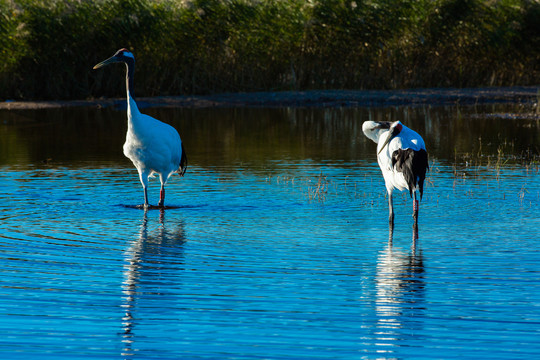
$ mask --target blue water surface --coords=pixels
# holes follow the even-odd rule
[[[0,169],[0,357],[4,359],[338,359],[477,358],[503,359],[532,358],[540,356],[540,258],[538,230],[540,226],[540,178],[537,167],[508,163],[503,167],[455,165],[435,154],[430,161],[431,167],[421,207],[418,239],[412,229],[412,203],[405,192],[395,198],[396,224],[393,233],[388,230],[385,188],[375,160],[373,144],[365,143],[373,154],[350,160],[271,155],[260,164],[238,158],[213,164],[194,155],[185,178],[173,177],[167,187],[167,210],[136,210],[143,197],[136,171],[130,164],[102,159],[46,164],[23,160],[5,164]],[[159,180],[151,180],[150,201],[157,202]]]

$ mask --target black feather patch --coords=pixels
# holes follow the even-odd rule
[[[377,121],[379,122],[375,122],[378,124],[376,128],[379,129],[390,129],[392,122],[384,121]]]
[[[416,151],[409,149],[400,149],[393,152],[392,157],[392,165],[397,171],[402,172],[407,183],[411,198],[413,190],[417,185],[422,199],[423,194],[423,186],[427,169],[429,168],[428,161],[428,153],[423,149]]]
[[[179,168],[180,168],[179,175],[183,177],[187,169],[187,166],[188,162],[186,153],[184,147],[183,143],[182,142],[181,147],[182,153]]]

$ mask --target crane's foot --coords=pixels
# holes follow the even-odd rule
[[[142,205],[129,206],[125,206],[127,207],[139,209],[148,210],[158,208],[158,207],[153,205],[147,204],[140,204]]]
[[[139,209],[149,210],[147,209],[151,208],[151,205],[147,204],[143,204],[139,205],[125,205],[125,207]]]

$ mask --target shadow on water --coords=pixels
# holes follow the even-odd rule
[[[124,279],[122,287],[124,296],[122,306],[124,313],[122,319],[122,356],[127,359],[136,355],[136,330],[138,322],[144,318],[137,315],[138,310],[152,306],[146,303],[149,299],[165,297],[170,291],[171,284],[165,280],[171,276],[171,270],[183,270],[183,245],[186,241],[183,221],[173,222],[165,222],[165,210],[161,208],[157,227],[149,226],[148,211],[144,212],[138,235],[125,252]],[[178,282],[174,281],[175,286],[178,286]]]
[[[164,211],[167,210],[190,209],[195,209],[207,206],[206,204],[200,204],[192,205],[194,204],[171,205],[160,206],[154,205],[150,205],[146,206],[146,208],[144,204],[135,205],[127,204],[119,204],[117,206],[129,209],[144,210],[145,213],[151,210],[159,210],[162,217]]]
[[[160,210],[160,211],[176,209],[182,208],[182,206],[168,206],[170,205],[163,206],[149,205],[145,207],[144,203],[139,205],[120,205],[125,208],[136,209],[145,210],[145,212],[148,210]]]
[[[376,284],[375,311],[378,319],[375,328],[375,339],[380,352],[392,353],[392,347],[399,346],[399,343],[415,337],[422,329],[422,325],[417,319],[422,318],[426,305],[425,299],[426,295],[424,275],[425,269],[422,251],[419,247],[418,234],[417,229],[413,231],[413,236],[410,251],[407,252],[399,248],[394,247],[393,240],[393,227],[389,226],[389,239],[385,248],[378,255],[375,280]]]

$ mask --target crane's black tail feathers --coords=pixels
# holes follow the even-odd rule
[[[417,151],[410,149],[397,149],[392,155],[392,166],[394,166],[397,171],[402,172],[407,183],[411,198],[413,190],[418,186],[420,194],[421,199],[423,195],[423,186],[427,170],[429,169],[428,158],[427,152],[423,149]]]
[[[183,177],[187,169],[188,162],[186,153],[182,142],[181,146],[181,150],[182,152],[181,157],[178,174]]]

